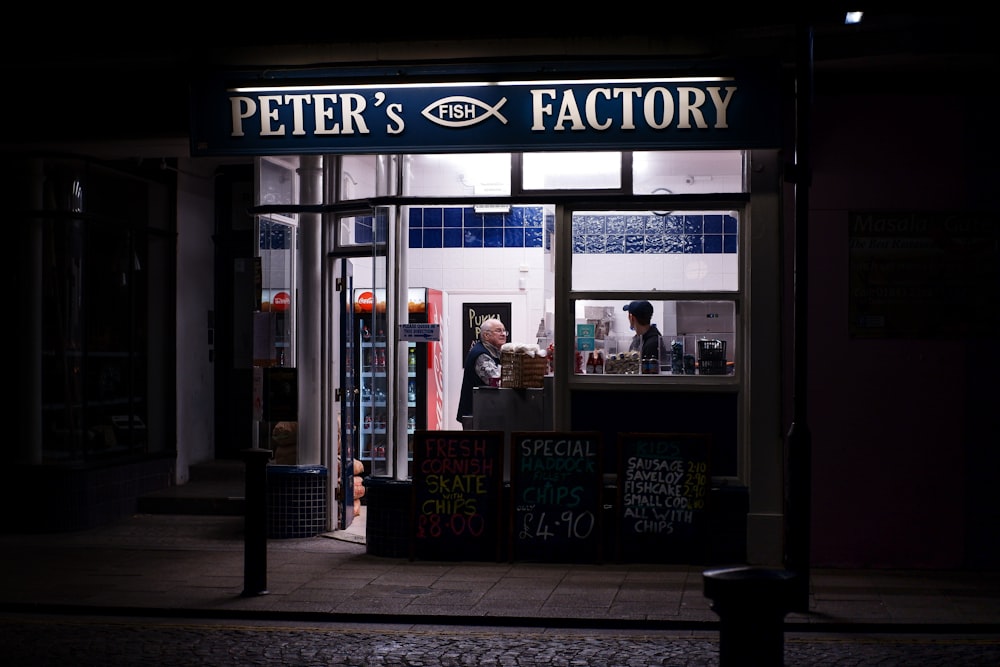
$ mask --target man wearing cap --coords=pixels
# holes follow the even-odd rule
[[[627,312],[630,326],[636,333],[629,345],[629,351],[639,351],[642,359],[653,358],[659,360],[661,350],[661,334],[655,324],[650,324],[653,313],[653,306],[648,300],[636,300],[623,306],[623,310]],[[656,372],[659,373],[659,361],[657,362]]]

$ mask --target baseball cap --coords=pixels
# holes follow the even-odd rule
[[[648,319],[652,317],[653,311],[653,307],[649,301],[643,300],[637,300],[623,306],[623,311],[626,311],[637,317],[644,319]]]

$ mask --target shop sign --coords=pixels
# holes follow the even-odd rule
[[[290,295],[286,292],[282,291],[275,294],[272,301],[272,310],[281,312],[282,311],[287,311],[290,304]]]
[[[432,342],[441,340],[440,324],[436,323],[407,323],[398,325],[399,333],[399,340],[417,342]]]
[[[372,290],[370,289],[356,289],[354,293],[354,310],[358,313],[373,313],[371,312],[385,313],[386,309],[386,293],[385,289]]]
[[[347,83],[306,85],[272,76],[264,84],[262,79],[202,85],[195,93],[192,140],[193,155],[354,153],[455,152],[500,150],[701,149],[772,147],[780,144],[778,87],[763,76],[724,75],[708,76],[472,82],[456,84],[426,83]]]
[[[1000,282],[1000,225],[994,212],[851,211],[848,215],[849,269],[849,333],[852,338],[939,339],[978,339],[995,335],[997,330],[996,287]]]

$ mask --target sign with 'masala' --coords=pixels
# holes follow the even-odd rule
[[[726,76],[712,76],[471,82],[456,84],[428,83],[339,83],[304,85],[292,79],[219,84],[196,91],[191,150],[194,155],[460,151],[567,149],[689,148],[694,149],[768,147],[779,143],[777,90],[764,77]]]

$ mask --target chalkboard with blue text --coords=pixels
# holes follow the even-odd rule
[[[603,558],[601,537],[602,477],[600,466],[603,444],[599,432],[515,432],[511,434],[510,471],[511,496],[510,523],[510,560],[570,563],[575,562],[601,562]]]
[[[413,437],[413,528],[410,557],[417,559],[438,560],[501,560],[502,510],[503,452],[504,433],[500,431],[416,431]]]
[[[697,562],[705,556],[707,537],[711,435],[699,433],[623,433],[618,436],[618,455],[619,459],[617,516],[618,526],[618,560],[624,562],[673,563]]]

